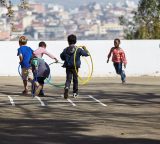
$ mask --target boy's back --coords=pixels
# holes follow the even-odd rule
[[[76,68],[80,68],[81,63],[80,58],[80,56],[88,56],[88,53],[80,48],[79,48],[74,45],[72,45],[68,47],[64,49],[64,50],[61,54],[60,56],[63,61],[64,59],[64,63],[63,67],[70,68],[75,68],[74,62],[74,58],[76,63]],[[75,57],[75,53],[76,51],[76,55]]]
[[[30,66],[30,60],[32,57],[33,50],[29,47],[24,45],[22,47],[21,45],[19,49],[18,47],[18,54],[17,52],[18,57],[20,55],[22,55],[23,59],[21,63],[20,63],[22,68],[29,68]]]
[[[41,58],[37,58],[38,66],[37,65],[38,69],[36,75],[38,77],[42,77],[47,78],[48,77],[50,73],[50,69],[48,64],[42,59]],[[33,71],[36,69],[34,65],[32,65]]]
[[[78,77],[77,73],[79,68],[80,68],[81,62],[80,57],[83,56],[89,56],[89,54],[87,50],[84,46],[82,48],[84,49],[79,48],[78,49],[75,45],[77,41],[77,39],[75,35],[71,34],[72,35],[69,35],[67,39],[68,39],[68,42],[69,46],[63,50],[63,51],[60,55],[61,58],[64,62],[63,67],[67,68],[66,69],[66,79],[64,91],[64,98],[67,99],[69,95],[68,94],[69,91],[72,78],[73,76],[73,96],[76,97],[78,96]]]
[[[26,94],[28,93],[27,79],[28,80],[31,82],[32,82],[33,76],[31,69],[31,66],[30,61],[32,57],[33,50],[30,47],[26,46],[27,42],[28,39],[24,36],[20,36],[19,39],[19,45],[20,47],[18,49],[17,56],[19,56],[20,63],[22,71],[22,76],[24,88],[24,91],[21,93]]]

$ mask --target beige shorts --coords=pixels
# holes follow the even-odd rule
[[[31,68],[26,69],[28,68],[22,68],[22,79],[25,80],[33,79],[33,74]]]

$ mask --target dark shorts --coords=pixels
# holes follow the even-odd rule
[[[44,84],[44,80],[47,78],[44,77],[37,77],[37,80],[39,84]]]

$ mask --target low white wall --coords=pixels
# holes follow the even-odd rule
[[[126,70],[126,74],[129,76],[150,75],[160,75],[160,40],[131,40],[133,41],[126,40],[122,40],[120,45],[124,50],[126,54],[127,60],[128,62]],[[111,61],[107,64],[106,62],[108,53],[109,53],[110,49],[113,45],[113,40],[94,40],[92,41],[79,41],[78,40],[77,45],[86,45],[91,54],[93,61],[94,65],[94,69],[93,76],[112,76],[116,75],[115,72],[113,65]],[[18,65],[19,59],[17,56],[18,42],[14,41],[1,41],[0,44],[0,49],[1,53],[0,60],[0,76],[18,76]],[[60,59],[59,55],[68,44],[67,41],[46,41],[47,45],[47,50],[54,55],[59,59]],[[51,74],[54,76],[65,76],[65,69],[60,66],[62,65],[58,64],[53,64],[55,65],[51,65]],[[80,71],[81,75],[83,76],[87,76],[89,71],[88,66],[91,67],[90,61],[88,57],[87,59],[88,63],[82,58],[82,65],[83,65]],[[27,45],[34,49],[35,50],[38,46],[39,41],[29,41]],[[49,63],[53,62],[52,61],[51,59],[45,56],[44,55],[44,59]]]

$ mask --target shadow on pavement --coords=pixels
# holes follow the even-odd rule
[[[2,144],[55,144],[75,144],[73,143],[80,144],[156,144],[160,143],[160,141],[158,140],[153,140],[149,138],[148,139],[138,138],[128,138],[105,136],[92,136],[81,134],[81,132],[84,132],[89,130],[88,125],[87,123],[79,121],[70,120],[66,120],[38,119],[39,120],[33,119],[4,119],[0,118],[1,125],[0,134],[1,137],[0,142]]]

